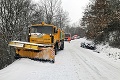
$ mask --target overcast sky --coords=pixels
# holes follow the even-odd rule
[[[61,0],[62,2],[63,9],[68,12],[69,12],[69,16],[71,20],[71,23],[78,22],[80,18],[81,19],[82,18],[84,10],[86,7],[86,6],[89,2],[89,0]]]

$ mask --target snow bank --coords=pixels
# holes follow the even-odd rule
[[[97,49],[95,51],[99,53],[109,57],[110,58],[114,59],[115,60],[120,60],[120,49],[116,48],[111,48],[113,47],[109,46],[109,44],[104,45],[102,44],[98,45],[96,45]],[[81,38],[80,41],[83,42],[88,42],[91,41],[86,39],[86,38]]]
[[[97,47],[96,51],[104,54],[110,58],[112,58],[116,60],[120,59],[120,49],[116,48],[114,48],[110,47],[107,43],[106,45],[100,44],[102,45],[97,45]]]

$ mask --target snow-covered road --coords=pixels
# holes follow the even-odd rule
[[[61,51],[60,50],[56,56],[56,61],[54,64],[46,62],[45,63],[31,60],[29,59],[21,59],[16,61],[12,64],[5,68],[1,70],[0,71],[0,80],[120,80],[120,61],[112,61],[107,57],[100,54],[92,51],[92,50],[85,49],[80,47],[80,45],[81,39],[77,40],[74,40],[69,43],[67,42],[65,42],[65,49]]]

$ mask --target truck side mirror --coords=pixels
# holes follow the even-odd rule
[[[55,27],[54,29],[54,33],[57,33],[58,31]]]

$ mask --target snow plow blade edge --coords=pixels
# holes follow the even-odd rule
[[[41,59],[45,60],[49,60],[53,62],[54,62],[55,58],[55,53],[54,49],[51,45],[41,44],[32,43],[28,42],[16,41],[11,41],[9,44],[9,46],[12,46],[16,48],[16,54],[20,56],[20,57],[24,57],[34,59],[40,59],[41,61]]]

